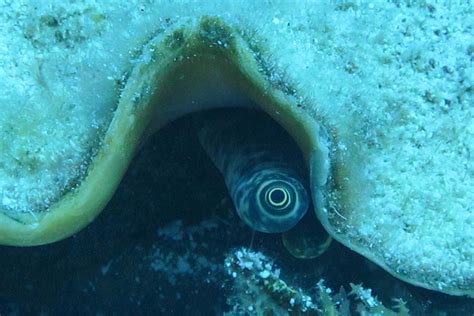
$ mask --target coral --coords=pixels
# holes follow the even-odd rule
[[[361,285],[351,284],[352,291],[348,294],[356,298],[360,302],[357,306],[357,312],[361,315],[377,315],[398,316],[402,316],[409,315],[409,311],[404,301],[400,299],[393,299],[397,304],[393,307],[399,311],[396,312],[385,307],[376,297],[372,295],[371,289],[366,289]]]
[[[317,315],[319,310],[312,298],[301,290],[290,286],[280,278],[280,270],[276,268],[273,262],[261,253],[255,252],[242,248],[227,257],[225,261],[225,266],[228,274],[231,275],[235,282],[233,287],[234,293],[229,299],[229,304],[234,306],[231,314],[243,314],[245,313],[271,315],[283,315],[288,313],[296,315]]]
[[[271,259],[259,252],[254,252],[245,248],[241,248],[230,254],[225,261],[226,272],[235,280],[232,289],[232,294],[227,300],[232,309],[226,315],[314,315],[340,316],[351,315],[351,307],[358,315],[377,315],[402,316],[409,315],[409,311],[402,300],[397,300],[396,311],[387,308],[373,295],[371,290],[358,285],[351,284],[352,291],[347,296],[343,286],[337,294],[324,284],[324,280],[320,280],[315,287],[315,294],[311,295],[304,290],[289,284],[280,278],[280,271]],[[350,300],[351,296],[355,299]]]

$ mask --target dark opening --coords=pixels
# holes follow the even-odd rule
[[[275,189],[271,191],[270,196],[270,200],[275,204],[280,204],[285,200],[286,194],[282,189]]]

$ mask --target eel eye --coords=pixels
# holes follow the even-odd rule
[[[277,209],[282,209],[288,206],[291,202],[291,197],[290,193],[287,188],[283,187],[272,187],[266,192],[265,199],[268,204],[273,207]]]

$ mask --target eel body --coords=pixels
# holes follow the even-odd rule
[[[200,116],[198,120],[198,137],[203,148],[223,176],[230,195],[238,214],[242,220],[256,231],[268,233],[277,233],[284,232],[294,227],[307,211],[310,203],[310,199],[304,177],[304,163],[298,148],[284,130],[263,113],[252,109],[227,110],[214,111],[205,115]]]

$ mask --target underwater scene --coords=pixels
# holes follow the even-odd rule
[[[474,4],[469,1],[269,1],[51,0],[45,2],[0,0],[0,271],[0,315],[332,315],[474,315],[474,126]]]

